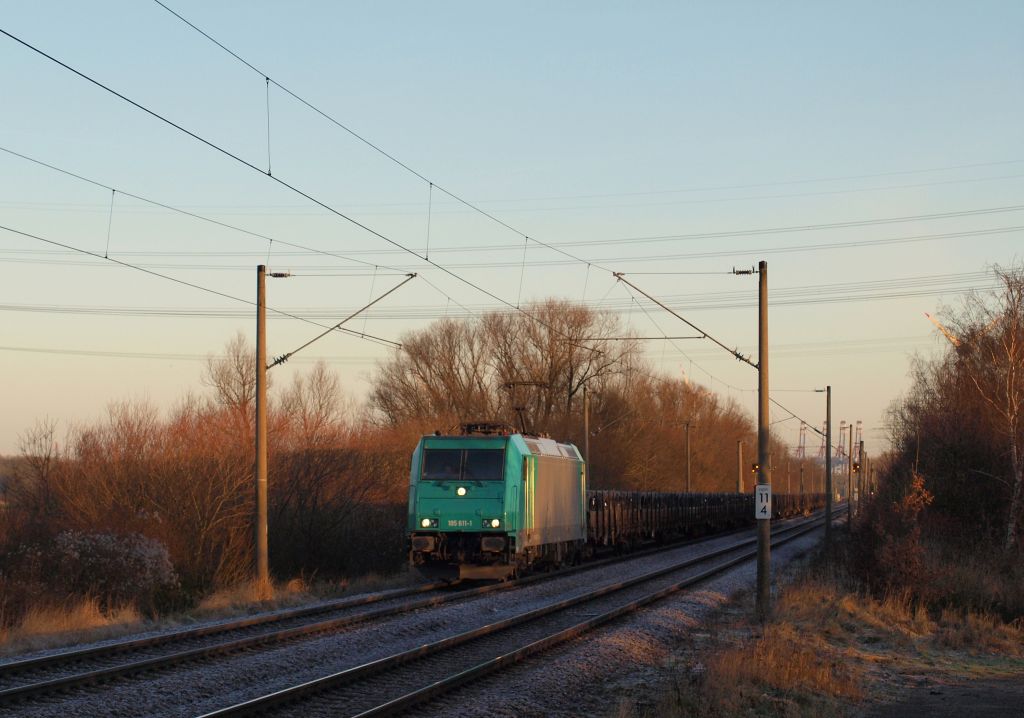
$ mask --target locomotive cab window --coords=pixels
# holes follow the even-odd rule
[[[461,469],[462,451],[455,449],[429,449],[424,452],[423,469],[423,479],[438,481],[457,481],[460,477]]]
[[[503,477],[504,449],[471,449],[465,451],[465,457],[463,479],[473,481],[501,481]]]
[[[422,479],[430,481],[503,481],[504,449],[426,449],[424,453]]]

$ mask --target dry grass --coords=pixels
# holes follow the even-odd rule
[[[861,682],[863,670],[853,663],[846,660],[844,655],[830,646],[816,634],[805,635],[793,624],[782,622],[767,626],[763,635],[751,645],[727,649],[713,656],[708,663],[708,683],[725,687],[746,684],[757,684],[761,687],[784,693],[793,691],[856,699],[862,698]]]
[[[144,622],[134,606],[120,606],[107,611],[101,609],[99,601],[94,598],[86,598],[69,605],[40,605],[30,608],[18,623],[12,627],[0,630],[0,654],[18,653],[85,641],[91,641],[120,636],[140,629]]]
[[[999,654],[1017,657],[1024,656],[1024,621],[1019,620],[1012,624],[1004,623],[992,615],[972,612],[963,613],[946,609],[939,618],[934,641],[941,647],[957,650],[963,650],[972,655],[989,654]]]
[[[320,599],[352,594],[386,590],[415,584],[419,580],[408,571],[392,575],[368,575],[352,580],[310,583],[298,578],[283,582],[245,582],[218,590],[203,599],[197,607],[186,615],[168,616],[146,622],[133,606],[121,606],[105,612],[96,599],[90,598],[67,604],[50,603],[34,606],[15,625],[8,627],[0,614],[0,655],[9,655],[118,637],[149,628],[163,628],[188,622],[196,618],[222,618],[299,605]]]
[[[408,572],[389,575],[368,574],[357,579],[310,583],[298,577],[284,583],[270,582],[266,583],[246,582],[215,591],[200,602],[193,615],[204,617],[220,617],[288,607],[320,599],[337,597],[352,594],[380,591],[414,584],[419,580]]]
[[[905,591],[878,600],[856,591],[844,579],[806,577],[786,587],[776,603],[773,620],[763,628],[749,622],[749,611],[739,609],[699,664],[693,661],[651,711],[637,711],[628,698],[618,708],[617,716],[709,716],[714,718],[741,715],[783,717],[842,716],[875,691],[874,684],[903,674],[918,675],[955,666],[957,671],[972,663],[964,657],[975,656],[979,673],[994,658],[1016,659],[1024,656],[1024,621],[1007,624],[994,615],[968,611],[945,611],[935,619],[923,604]]]
[[[282,584],[271,581],[250,581],[219,589],[201,600],[194,613],[206,617],[235,615],[241,613],[279,608],[309,601],[313,598],[305,582],[300,579],[294,579]]]

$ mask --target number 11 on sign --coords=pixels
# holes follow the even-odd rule
[[[755,492],[756,499],[755,504],[755,517],[760,520],[766,520],[770,519],[772,514],[771,503],[771,489],[770,485],[764,484],[757,484]]]

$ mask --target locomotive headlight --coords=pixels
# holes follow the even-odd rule
[[[501,522],[500,519],[495,518],[490,521],[490,524],[492,528],[496,528],[500,527]]]
[[[421,523],[421,527],[425,528],[429,528],[431,525],[431,519],[429,518],[423,518],[420,523]]]
[[[461,486],[456,488],[456,494],[461,497],[461,496],[465,496],[467,493],[467,489]]]

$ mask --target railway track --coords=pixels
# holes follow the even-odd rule
[[[445,584],[432,584],[371,594],[178,632],[8,663],[0,665],[0,708],[115,680],[140,673],[167,670],[179,664],[212,659],[229,654],[275,646],[341,630],[350,626],[496,591],[502,591],[580,571],[588,571],[617,561],[631,560],[665,550],[661,548],[632,553],[624,557],[600,560],[555,573],[531,576],[515,581],[459,590]],[[733,545],[726,551],[736,551],[754,541],[750,539]],[[717,550],[712,556],[723,554]]]
[[[276,715],[340,715],[364,718],[395,715],[454,691],[462,685],[523,660],[681,590],[707,580],[756,557],[756,537],[625,580],[600,587],[512,617],[320,678],[204,714],[203,718],[216,718],[272,712]],[[772,547],[782,545],[822,526],[823,519],[817,518],[780,530],[773,536]]]
[[[485,594],[514,588],[579,571],[587,571],[618,561],[629,560],[662,551],[667,547],[658,547],[621,556],[603,559],[550,574],[532,575],[512,581],[458,590],[455,584],[440,582],[341,599],[312,606],[282,611],[175,632],[0,664],[0,707],[80,687],[99,684],[140,673],[170,668],[177,665],[298,640],[363,623]],[[675,548],[703,540],[697,539],[670,545]]]

